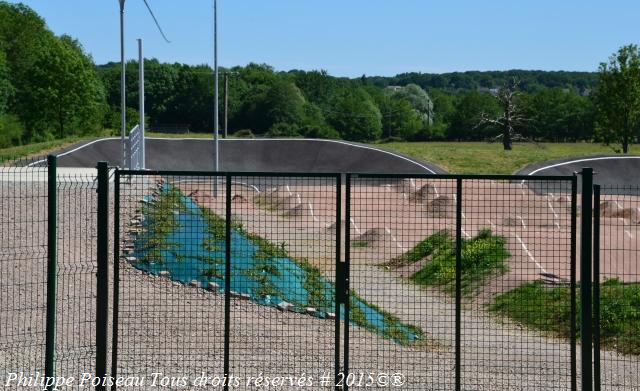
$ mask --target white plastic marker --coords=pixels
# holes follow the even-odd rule
[[[625,229],[624,228],[624,233],[631,239],[633,239],[633,236],[629,230]],[[626,224],[626,220],[624,218],[620,217],[619,218],[619,219],[622,223],[624,227]]]
[[[356,232],[358,235],[362,234],[361,230],[358,227],[355,222],[353,218],[350,218],[350,221],[353,227],[356,231]]]
[[[559,217],[554,208],[551,201],[553,198],[553,193],[549,193],[547,196],[547,200],[548,206],[552,212],[554,216],[554,225],[555,225],[557,229],[561,229],[559,222],[558,224]]]
[[[525,244],[522,240],[519,235],[516,234],[515,236],[517,240],[520,244],[530,260],[534,262],[539,269],[544,273],[548,273],[547,272],[542,266],[533,256]]]
[[[522,195],[526,196],[527,195],[525,189],[524,181],[525,182],[524,180],[520,182],[519,187],[520,185]]]
[[[310,202],[308,203],[309,211],[311,216],[316,222],[320,222],[320,220],[319,218],[315,216],[312,205]]]

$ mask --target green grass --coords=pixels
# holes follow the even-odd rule
[[[461,257],[461,287],[463,295],[470,296],[477,294],[489,278],[507,273],[508,268],[504,261],[511,256],[505,247],[506,241],[503,236],[493,235],[490,230],[482,230],[475,238],[462,240]],[[407,253],[419,254],[432,257],[422,268],[411,276],[411,280],[420,285],[442,287],[447,292],[451,294],[455,293],[456,265],[456,259],[454,241],[443,237],[444,233],[440,232],[419,243]],[[435,243],[430,247],[424,243]],[[414,255],[411,259],[416,259],[418,255]],[[436,239],[428,240],[435,235]]]
[[[422,240],[411,249],[405,253],[393,259],[390,263],[390,265],[401,265],[414,263],[432,254],[437,250],[442,250],[444,246],[451,248],[455,245],[453,240],[449,235],[447,231],[442,230]]]
[[[547,287],[541,281],[523,284],[519,287],[498,296],[488,307],[490,311],[507,316],[523,325],[561,337],[569,338],[570,334],[570,287]],[[612,349],[624,354],[640,355],[640,284],[630,284],[626,285],[616,279],[612,279],[603,283],[600,288],[601,328],[601,345],[606,348]],[[580,316],[576,330],[580,330]],[[580,304],[578,296],[577,308],[579,313]]]
[[[375,147],[395,151],[425,161],[434,163],[452,173],[465,174],[511,174],[530,164],[555,159],[571,157],[581,157],[600,154],[611,154],[615,153],[612,147],[591,143],[544,143],[540,144],[526,143],[515,143],[512,151],[504,151],[501,143],[471,142],[394,142],[382,144],[374,144]],[[632,154],[640,154],[640,148],[634,145],[630,148]]]
[[[213,133],[183,133],[185,134],[179,133],[180,134],[172,133],[164,133],[149,131],[145,132],[146,137],[169,138],[209,138],[213,139]]]
[[[350,242],[351,247],[354,248],[364,248],[368,247],[369,243],[365,240],[354,240]]]
[[[408,345],[412,343],[407,334],[407,331],[417,336],[417,341],[423,340],[424,335],[424,331],[416,326],[404,324],[397,316],[389,312],[374,304],[368,302],[353,292],[350,292],[349,299],[349,320],[359,326],[367,330],[381,335],[386,338],[391,339],[402,345]],[[383,327],[381,329],[372,324],[367,320],[366,315],[358,304],[359,302],[381,314],[383,318]]]
[[[61,139],[13,147],[0,149],[0,162],[4,162],[37,155],[38,156],[42,156],[59,149],[63,148],[88,138],[76,137],[70,137]]]
[[[184,202],[182,193],[177,188],[170,186],[167,190],[160,193],[157,200],[149,204],[145,204],[142,208],[143,213],[148,219],[147,234],[144,238],[143,249],[145,254],[140,259],[142,262],[149,263],[154,261],[160,263],[164,261],[160,249],[165,249],[170,251],[179,261],[184,260],[184,256],[175,251],[176,244],[168,242],[167,238],[179,227],[179,222],[176,221],[174,212],[187,212],[187,207]]]

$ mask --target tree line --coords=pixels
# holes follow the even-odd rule
[[[638,133],[637,97],[640,84],[616,101],[604,98],[617,95],[625,82],[614,74],[625,71],[624,80],[640,80],[640,75],[626,70],[640,68],[631,58],[637,58],[637,47],[630,47],[623,67],[618,66],[620,58],[612,58],[609,65],[602,65],[598,72],[547,72],[539,71],[471,72],[440,74],[409,73],[390,77],[343,78],[330,76],[326,71],[277,71],[265,64],[252,64],[220,70],[230,79],[228,114],[229,132],[244,136],[332,138],[366,142],[380,140],[492,140],[501,134],[500,129],[487,120],[480,126],[482,118],[497,117],[503,113],[499,98],[501,89],[511,80],[518,80],[517,102],[519,113],[526,119],[514,131],[524,139],[540,141],[595,141],[618,142],[617,131],[625,128],[627,142],[633,142]],[[68,36],[56,36],[46,26],[45,21],[27,6],[0,2],[0,147],[77,135],[103,134],[105,130],[118,134],[120,126],[120,64],[112,63],[96,66],[77,41]],[[186,124],[194,132],[211,132],[213,128],[213,71],[208,65],[165,64],[151,58],[145,61],[146,115],[152,129],[161,125]],[[126,65],[128,129],[138,121],[138,63],[130,60]],[[620,113],[614,109],[628,99],[629,113]],[[219,110],[225,112],[222,99]]]

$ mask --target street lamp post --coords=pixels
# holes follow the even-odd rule
[[[125,140],[126,128],[126,102],[125,79],[126,64],[125,63],[124,34],[124,12],[125,0],[119,0],[120,8],[120,23],[121,69],[121,149],[122,147],[121,156],[121,161],[122,167],[126,167],[126,144]]]
[[[215,73],[214,80],[214,145],[215,152],[214,163],[214,169],[217,173],[219,170],[219,100],[219,81],[218,58],[218,44],[217,33],[218,29],[217,22],[217,0],[214,0],[214,75]]]

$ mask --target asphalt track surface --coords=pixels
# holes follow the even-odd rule
[[[517,172],[520,175],[542,176],[571,175],[578,173],[584,168],[591,167],[594,171],[594,184],[602,185],[602,194],[623,194],[640,195],[640,156],[601,155],[594,156],[553,160],[540,163],[532,164]],[[536,191],[543,190],[536,187],[534,182],[528,182],[529,188],[534,187]],[[578,192],[581,188],[581,175],[578,175]]]
[[[333,140],[299,139],[221,139],[219,143],[219,171],[238,172],[313,173],[346,173],[419,174],[447,173],[435,165],[398,154],[355,143]],[[146,168],[151,170],[212,171],[214,167],[214,141],[205,139],[146,138]],[[80,143],[56,152],[59,167],[95,167],[98,161],[106,161],[113,165],[120,165],[121,145],[119,138],[107,138]]]

